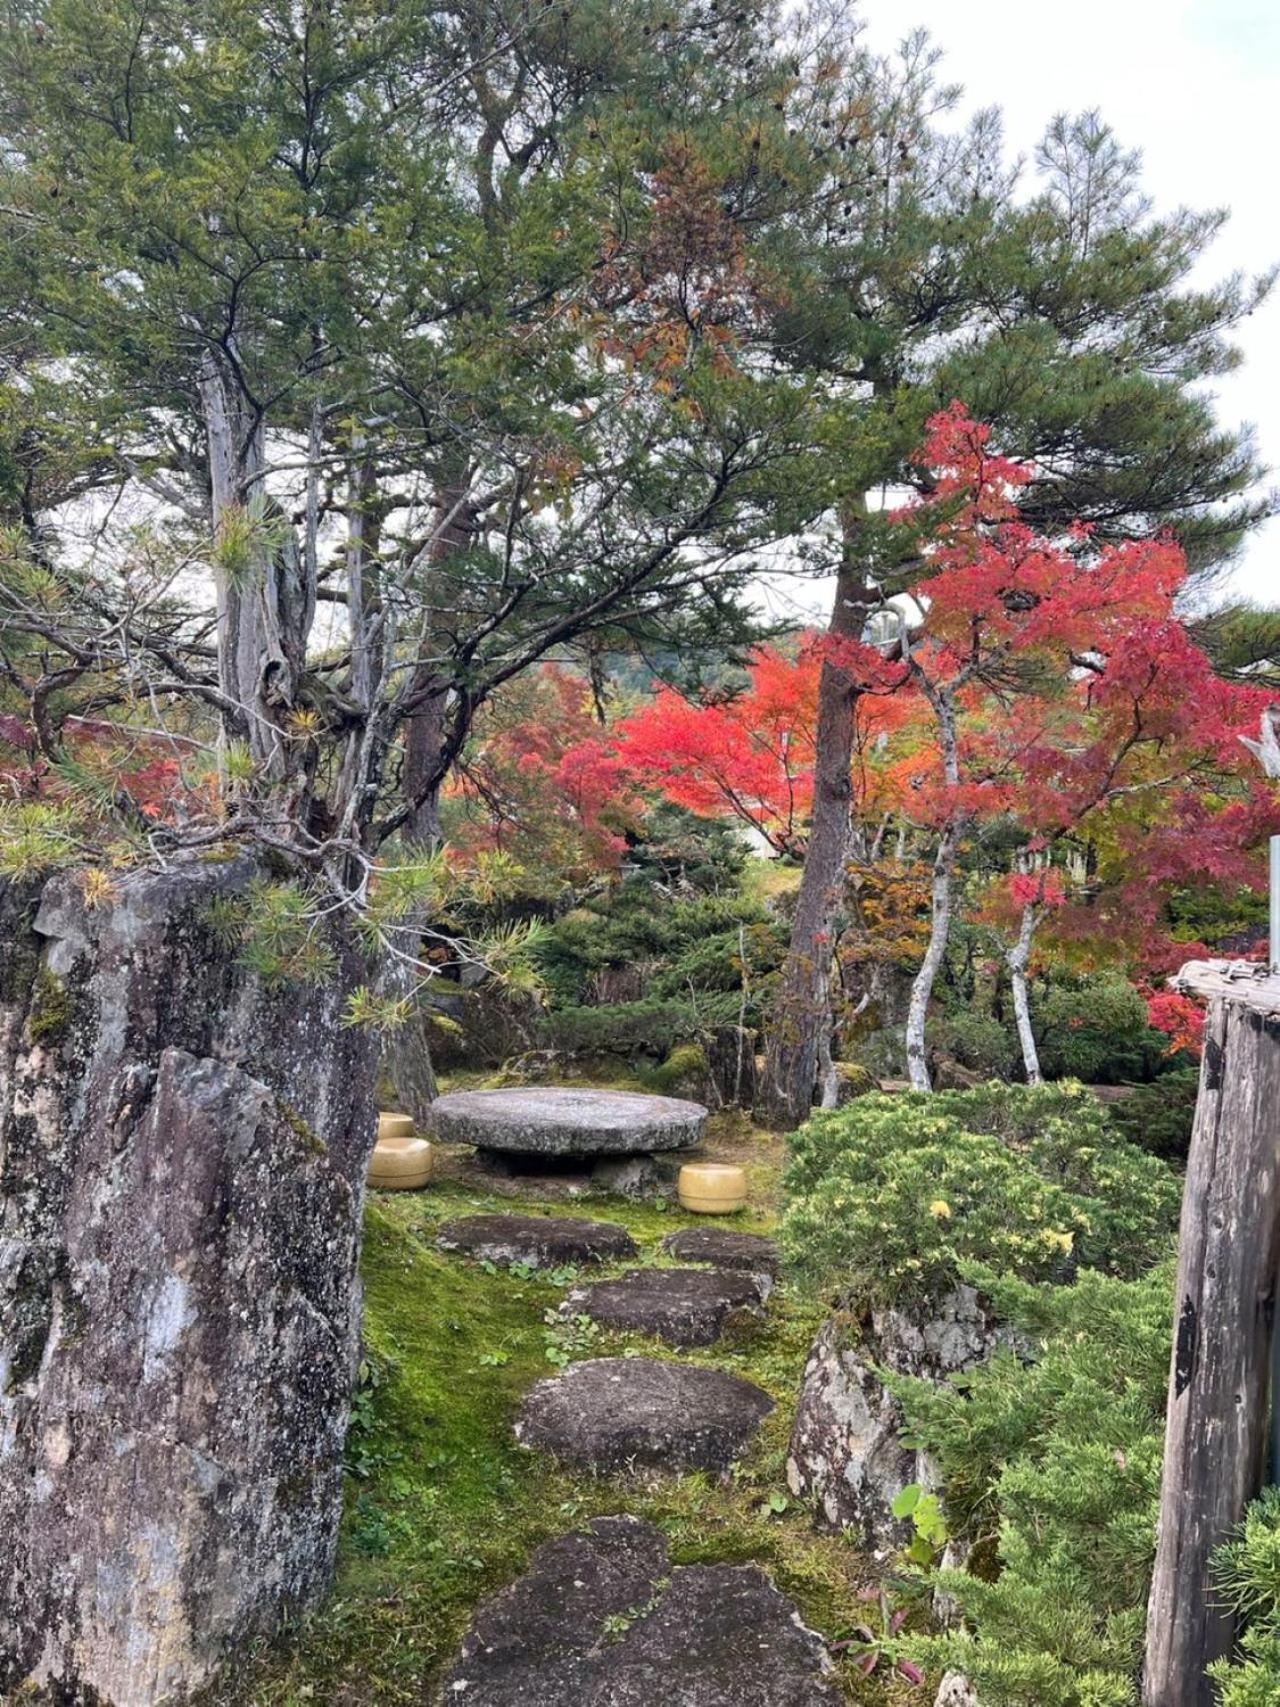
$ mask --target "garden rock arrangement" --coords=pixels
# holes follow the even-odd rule
[[[609,1090],[537,1087],[501,1090],[453,1092],[432,1103],[432,1124],[435,1135],[443,1141],[469,1143],[484,1151],[535,1157],[593,1157],[688,1149],[700,1140],[709,1112],[703,1105],[681,1099]]]
[[[548,1451],[558,1459],[599,1472],[647,1469],[673,1472],[700,1469],[724,1474],[775,1405],[769,1395],[752,1383],[719,1370],[653,1359],[620,1357],[588,1360],[572,1364],[557,1376],[537,1382],[526,1396],[515,1434],[522,1445]]]
[[[731,1323],[762,1319],[763,1298],[754,1276],[747,1273],[715,1269],[632,1269],[619,1279],[594,1282],[571,1290],[560,1309],[564,1317],[584,1314],[604,1328],[653,1334],[676,1346],[706,1346],[715,1343]]]
[[[803,1625],[795,1608],[756,1566],[672,1567],[661,1531],[631,1516],[599,1518],[584,1529],[552,1540],[538,1550],[527,1573],[481,1606],[440,1696],[444,1702],[465,1701],[469,1707],[652,1707],[659,1702],[680,1703],[680,1707],[839,1707],[842,1695],[828,1679],[831,1666],[821,1638]]]
[[[639,1251],[629,1231],[616,1224],[559,1216],[485,1214],[449,1221],[440,1227],[437,1238],[438,1247],[504,1266],[521,1264],[540,1268],[599,1263],[636,1257]]]
[[[787,1464],[787,1480],[794,1495],[816,1500],[819,1520],[831,1528],[854,1528],[875,1546],[896,1546],[910,1541],[910,1525],[892,1516],[892,1502],[907,1484],[933,1480],[931,1462],[901,1441],[902,1413],[898,1401],[878,1377],[877,1367],[936,1380],[977,1366],[1009,1335],[997,1328],[973,1287],[957,1286],[920,1316],[898,1309],[875,1311],[862,1327],[839,1315],[826,1323],[813,1344],[805,1368]]]

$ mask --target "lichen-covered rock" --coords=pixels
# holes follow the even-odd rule
[[[436,1243],[444,1250],[461,1252],[476,1259],[506,1266],[554,1267],[622,1260],[639,1254],[634,1239],[625,1228],[615,1224],[561,1216],[486,1214],[461,1218],[440,1225]]]
[[[891,1504],[904,1487],[915,1482],[932,1485],[936,1473],[927,1457],[902,1443],[902,1409],[876,1373],[876,1367],[937,1380],[982,1363],[1005,1336],[974,1288],[960,1285],[917,1317],[903,1310],[878,1310],[861,1324],[837,1315],[821,1328],[806,1362],[787,1464],[787,1479],[793,1494],[815,1500],[819,1520],[831,1528],[853,1528],[873,1546],[896,1546],[910,1540],[910,1526],[892,1516]]]
[[[979,1707],[979,1699],[973,1687],[963,1675],[957,1672],[948,1672],[943,1677],[933,1707]]]
[[[443,1141],[470,1143],[487,1150],[525,1155],[562,1156],[591,1156],[685,1149],[698,1142],[707,1118],[707,1109],[701,1104],[676,1098],[584,1088],[534,1087],[519,1089],[453,1092],[438,1098],[431,1108],[434,1133]]]
[[[363,1179],[374,1130],[372,1046],[341,1023],[346,993],[368,973],[356,949],[334,933],[335,973],[324,985],[267,993],[210,928],[209,903],[244,888],[255,868],[242,859],[120,879],[115,901],[90,910],[73,874],[53,879],[41,893],[0,888],[0,1436],[0,1697],[24,1688],[103,1707],[149,1707],[186,1701],[237,1647],[316,1603],[330,1578],[341,1499],[341,1462],[358,1336],[357,1270]]]
[[[719,1370],[646,1358],[603,1358],[574,1363],[557,1376],[536,1383],[526,1395],[515,1434],[522,1445],[547,1451],[557,1458],[599,1472],[637,1470],[676,1472],[697,1468],[725,1474],[775,1404],[772,1398],[752,1383]]]
[[[731,1324],[746,1326],[763,1319],[762,1291],[750,1273],[710,1269],[633,1269],[618,1279],[597,1281],[570,1290],[561,1306],[560,1315],[570,1318],[582,1313],[601,1326],[619,1331],[651,1334],[680,1347],[713,1345]]]
[[[673,1198],[677,1195],[679,1172],[684,1158],[677,1154],[643,1154],[600,1157],[592,1164],[590,1178],[592,1189],[638,1201],[660,1198]]]
[[[839,1707],[842,1695],[828,1677],[832,1668],[821,1637],[803,1625],[795,1608],[756,1566],[671,1566],[662,1532],[635,1517],[598,1518],[584,1529],[552,1540],[538,1549],[526,1574],[481,1605],[437,1699],[477,1707],[758,1707]]]

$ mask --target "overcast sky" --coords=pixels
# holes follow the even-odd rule
[[[1003,107],[1012,152],[1029,155],[1049,115],[1098,106],[1126,146],[1143,150],[1145,185],[1159,205],[1228,206],[1234,216],[1207,259],[1203,275],[1263,271],[1280,258],[1280,0],[1075,0],[1070,6],[1038,0],[986,0],[974,10],[957,7],[954,0],[859,0],[871,46],[889,49],[911,26],[924,25],[945,50],[944,75],[966,87],[966,105]],[[1280,289],[1266,307],[1245,324],[1241,338],[1245,366],[1218,383],[1219,412],[1226,421],[1254,423],[1274,484],[1280,485]],[[1280,606],[1280,521],[1272,521],[1249,542],[1235,585],[1259,602]]]

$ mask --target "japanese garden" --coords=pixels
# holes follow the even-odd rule
[[[1270,1707],[1280,1703],[1280,607],[1258,570],[1276,539],[1264,443],[1230,404],[1272,318],[1276,228],[1236,232],[1250,266],[1219,265],[1232,177],[1200,208],[1148,181],[1141,122],[1044,97],[1030,148],[951,79],[948,32],[839,0],[9,0],[0,37],[0,1702],[64,1707]]]

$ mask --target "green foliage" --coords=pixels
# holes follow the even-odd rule
[[[1033,1000],[1032,1008],[1042,1069],[1049,1078],[1074,1078],[1093,1083],[1118,1083],[1146,1081],[1156,1077],[1167,1058],[1168,1039],[1148,1024],[1146,1004],[1139,991],[1119,974],[1109,973],[1068,982],[1054,982]]]
[[[977,1260],[999,1272],[1030,1279],[1064,1277],[1079,1264],[1126,1276],[1135,1275],[1161,1254],[1177,1221],[1179,1182],[1164,1164],[1114,1137],[1097,1102],[1078,1086],[1015,1087],[992,1084],[973,1091],[865,1096],[840,1111],[817,1114],[794,1136],[785,1184],[789,1198],[781,1236],[790,1259],[810,1275],[839,1284],[854,1300],[884,1303],[935,1296],[954,1283],[963,1264]]]
[[[1021,1056],[1015,1032],[992,1014],[970,1010],[957,1012],[931,1023],[928,1028],[929,1046],[956,1060],[961,1066],[990,1078],[1010,1079],[1021,1066]]]
[[[739,1012],[738,997],[731,995],[710,996],[700,1001],[647,999],[635,1002],[566,1008],[543,1016],[538,1033],[543,1045],[579,1055],[645,1055],[661,1060],[679,1045],[696,1040],[708,1026],[733,1023]]]
[[[74,864],[81,856],[81,845],[77,831],[78,814],[72,807],[63,804],[3,802],[0,806],[0,875],[23,881]]]
[[[1217,1663],[1210,1671],[1220,1689],[1221,1707],[1272,1707],[1280,1697],[1280,1487],[1269,1486],[1249,1509],[1239,1531],[1215,1555],[1215,1580],[1221,1592],[1245,1622],[1238,1656]]]
[[[1130,1096],[1111,1105],[1108,1112],[1111,1123],[1126,1140],[1170,1162],[1185,1162],[1189,1149],[1199,1088],[1199,1069],[1193,1065],[1169,1071],[1152,1084],[1135,1088]]]
[[[689,1042],[677,1045],[659,1066],[648,1070],[643,1077],[646,1088],[658,1094],[672,1094],[704,1085],[709,1071],[706,1051],[699,1043]]]
[[[997,1574],[946,1570],[929,1582],[958,1602],[967,1627],[940,1636],[903,1638],[899,1650],[931,1667],[956,1667],[972,1680],[985,1707],[1136,1707],[1145,1605],[1155,1541],[1171,1319],[1172,1274],[1164,1266],[1131,1283],[1085,1272],[1073,1287],[1033,1287],[975,1270],[969,1276],[1036,1345],[1032,1361],[1003,1350],[989,1363],[942,1386],[895,1376],[889,1381],[907,1410],[912,1439],[926,1447],[941,1467],[950,1531],[979,1544],[979,1560],[994,1546]]]
[[[217,897],[206,910],[205,923],[226,947],[238,947],[238,962],[261,979],[268,989],[278,990],[296,984],[322,983],[335,969],[335,956],[314,897],[299,883],[255,879],[243,896]]]

